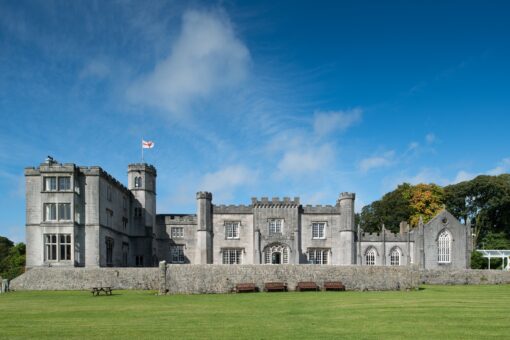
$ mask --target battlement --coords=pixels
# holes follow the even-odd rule
[[[157,172],[156,168],[152,165],[145,163],[133,163],[128,165],[128,172],[135,171],[143,171],[151,173],[153,176],[157,176]]]
[[[300,204],[300,198],[295,196],[293,200],[292,200],[288,197],[283,197],[283,199],[277,198],[279,197],[273,197],[270,201],[268,197],[263,197],[259,200],[255,197],[252,198],[252,203],[253,207],[298,207]]]
[[[194,214],[158,214],[157,217],[158,223],[163,223],[167,225],[197,224],[197,216]]]
[[[212,209],[214,214],[252,214],[253,212],[253,206],[249,205],[213,205]]]
[[[393,233],[389,230],[384,230],[384,235],[383,232],[373,233],[367,233],[363,232],[361,235],[361,240],[362,242],[366,241],[375,242],[407,242],[408,238],[408,233]]]
[[[340,214],[340,211],[339,211],[337,206],[327,205],[314,205],[316,206],[310,205],[305,205],[307,206],[303,206],[303,213],[306,214]]]
[[[205,199],[212,200],[212,193],[203,191],[201,191],[196,193],[196,199]]]

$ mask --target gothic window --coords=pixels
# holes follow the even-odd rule
[[[71,234],[44,234],[44,257],[45,261],[64,261],[71,260]]]
[[[308,252],[308,260],[310,264],[328,264],[328,259],[330,251],[330,249],[309,249]]]
[[[451,261],[451,234],[446,230],[444,230],[439,234],[438,239],[438,263],[450,263]]]
[[[243,250],[241,249],[222,249],[223,260],[222,264],[242,264],[242,254]]]
[[[172,239],[177,238],[183,238],[184,236],[184,232],[183,227],[172,227],[171,230],[171,237]]]
[[[122,217],[122,223],[124,232],[126,230],[127,230],[128,223],[128,219],[126,217]]]
[[[134,208],[134,217],[138,218],[142,217],[142,212],[143,212],[142,208],[136,207],[138,208]]]
[[[393,266],[400,266],[400,262],[401,252],[399,248],[396,247],[392,249],[390,253],[390,265]]]
[[[264,264],[289,264],[289,251],[288,247],[281,244],[274,244],[274,245],[266,247],[264,251]]]
[[[233,222],[227,221],[229,222],[225,222],[225,235],[226,239],[239,239],[239,236],[240,222]]]
[[[174,263],[184,263],[185,259],[184,254],[184,245],[173,245],[175,246],[171,246],[171,262]]]
[[[269,233],[270,235],[277,234],[275,235],[282,234],[283,224],[283,219],[271,219],[268,221],[269,225]]]
[[[376,262],[376,250],[373,248],[368,249],[365,254],[365,259],[366,265],[371,266],[375,266]]]
[[[326,237],[326,223],[324,222],[315,222],[317,223],[312,223],[312,239],[325,239]]]
[[[141,188],[142,186],[142,177],[138,176],[137,175],[134,179],[134,187],[137,188]]]

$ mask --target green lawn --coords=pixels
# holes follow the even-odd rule
[[[404,292],[304,292],[207,295],[181,295],[159,296],[147,291],[115,291],[113,296],[92,297],[89,292],[14,292],[0,295],[0,338],[54,337],[71,338],[115,338],[136,337],[140,339],[160,337],[175,338],[248,338],[263,339],[286,338],[430,338],[510,338],[510,285],[494,286],[425,286],[420,291]]]

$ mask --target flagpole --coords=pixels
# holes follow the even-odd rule
[[[143,137],[142,139],[141,147],[142,153],[142,163],[144,163],[144,154],[143,141]]]

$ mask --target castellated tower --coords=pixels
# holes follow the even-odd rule
[[[136,257],[137,265],[150,266],[154,264],[157,260],[155,252],[156,246],[153,242],[153,236],[156,226],[156,179],[157,173],[154,166],[144,163],[128,164],[128,188],[133,194],[134,198],[131,209],[131,219],[133,222],[133,235],[139,237],[139,241],[133,244],[134,248],[132,252]]]
[[[354,205],[355,199],[355,193],[342,192],[337,202],[340,212],[340,248],[339,250],[341,254],[339,264],[344,265],[351,265],[356,264],[356,255],[355,232],[355,217],[354,219],[355,211]]]
[[[212,219],[212,194],[209,192],[197,192],[196,196],[197,200],[197,243],[195,259],[197,264],[209,264],[213,263],[213,245],[212,234],[213,230]]]

